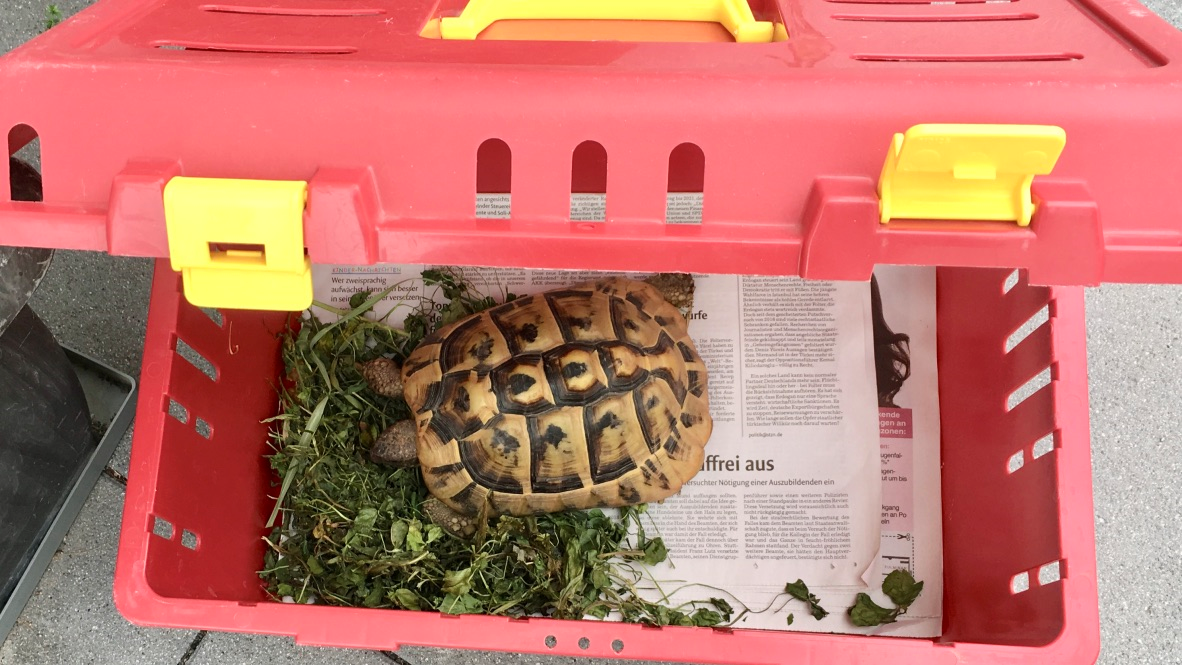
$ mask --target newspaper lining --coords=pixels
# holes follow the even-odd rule
[[[734,627],[925,636],[938,636],[942,625],[938,405],[936,401],[934,270],[890,267],[875,271],[883,297],[881,314],[895,331],[910,335],[910,375],[890,407],[880,407],[875,382],[872,302],[866,282],[818,282],[789,277],[698,275],[689,331],[709,370],[709,397],[714,426],[703,468],[674,498],[649,506],[644,525],[664,538],[670,560],[647,571],[659,583],[644,588],[649,597],[674,603],[718,596],[750,610]],[[345,310],[353,293],[395,288],[370,314],[396,326],[423,297],[440,303],[442,296],[422,283],[423,265],[316,266],[312,270],[317,301]],[[890,608],[880,589],[883,576],[898,566],[907,568],[926,585],[918,601],[896,623],[866,630],[852,626],[845,611],[861,591]],[[573,284],[605,273],[575,271],[463,268],[465,279],[478,290],[501,300],[508,291],[520,296]],[[801,578],[831,614],[819,622],[809,616],[803,604],[784,595],[784,584]],[[315,316],[331,318],[331,312],[314,308]],[[646,273],[615,273],[643,279]]]

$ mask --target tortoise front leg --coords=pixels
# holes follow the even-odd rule
[[[383,465],[398,467],[411,467],[418,463],[417,446],[417,435],[414,421],[407,419],[396,422],[390,426],[379,435],[370,450],[370,459],[375,463]]]

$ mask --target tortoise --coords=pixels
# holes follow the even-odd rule
[[[471,537],[485,518],[496,515],[534,515],[580,509],[608,508],[662,501],[674,494],[700,470],[713,423],[708,407],[707,370],[689,335],[684,313],[692,308],[694,283],[691,275],[660,273],[642,281],[618,277],[605,277],[512,300],[442,327],[425,337],[400,366],[384,356],[359,366],[371,390],[387,396],[404,398],[413,418],[393,423],[376,438],[369,455],[375,463],[405,467],[419,466],[430,494],[423,509],[432,521],[458,537]]]

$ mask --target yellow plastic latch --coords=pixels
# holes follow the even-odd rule
[[[881,222],[886,223],[892,219],[936,219],[1014,221],[1020,226],[1029,226],[1034,209],[1030,190],[1033,177],[1050,173],[1064,148],[1066,137],[1064,130],[1056,126],[971,124],[926,124],[913,126],[903,134],[895,134],[880,176],[878,187]]]
[[[439,25],[442,39],[473,40],[494,22],[504,20],[626,20],[718,22],[734,36],[736,42],[773,42],[774,29],[773,22],[756,20],[746,0],[565,0],[558,2],[551,0],[471,0],[458,17],[443,17]]]
[[[310,260],[305,255],[303,240],[303,214],[306,198],[306,182],[177,177],[169,181],[164,188],[165,217],[172,268],[182,273],[186,300],[197,306],[236,309],[300,311],[309,307],[313,297]]]

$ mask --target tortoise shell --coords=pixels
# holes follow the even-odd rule
[[[416,422],[418,458],[426,484],[434,496],[460,513],[475,515],[486,502],[493,514],[523,515],[654,502],[672,495],[700,470],[713,423],[708,409],[707,370],[688,334],[686,318],[649,283],[613,277],[520,298],[445,326],[428,336],[402,365],[403,394]]]

